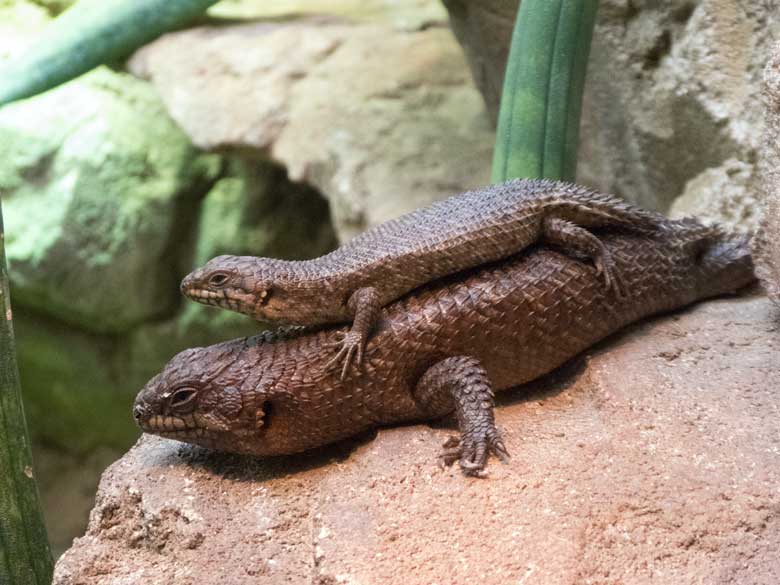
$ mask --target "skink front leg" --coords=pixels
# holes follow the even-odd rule
[[[508,459],[509,455],[494,421],[494,401],[493,390],[484,368],[477,359],[469,357],[450,357],[429,368],[416,385],[415,398],[433,416],[443,416],[455,410],[461,437],[453,437],[445,443],[441,461],[448,466],[458,459],[462,471],[467,475],[484,477],[484,468],[490,453],[494,454],[504,461]]]
[[[349,331],[340,333],[340,339],[333,346],[339,348],[337,353],[326,365],[326,369],[341,364],[341,379],[345,378],[354,360],[355,366],[359,367],[362,362],[364,348],[367,340],[379,315],[381,304],[378,291],[372,287],[364,287],[356,290],[350,297],[347,304],[347,308],[352,316],[352,326]]]

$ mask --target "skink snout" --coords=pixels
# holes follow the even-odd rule
[[[188,291],[191,289],[192,279],[192,275],[187,275],[182,279],[180,286],[180,291],[182,295],[187,296]]]

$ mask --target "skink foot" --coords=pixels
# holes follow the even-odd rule
[[[485,468],[489,454],[495,455],[504,463],[508,462],[510,457],[498,430],[494,427],[482,432],[475,432],[470,434],[462,439],[454,436],[449,438],[443,445],[444,449],[439,458],[442,467],[451,465],[458,460],[464,475],[483,478],[488,476]]]
[[[328,370],[341,364],[340,380],[344,380],[353,362],[356,368],[359,368],[362,363],[365,340],[364,335],[353,330],[346,332],[339,332],[337,341],[327,344],[327,348],[338,348],[337,354],[324,365]]]

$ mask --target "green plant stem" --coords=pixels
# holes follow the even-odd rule
[[[576,173],[576,162],[581,106],[588,58],[598,4],[598,0],[522,0],[516,22],[506,71],[499,117],[496,146],[493,163],[493,182],[500,182],[518,177],[558,179],[574,181]]]
[[[38,94],[72,79],[102,64],[120,61],[136,49],[166,32],[180,27],[197,17],[218,0],[81,0],[52,22],[35,45],[17,61],[12,62],[0,72],[0,105]]]
[[[35,480],[34,479],[29,439],[25,421],[16,359],[8,281],[4,248],[4,235],[1,208],[0,211],[0,410],[0,584],[50,585],[52,575],[52,560]]]

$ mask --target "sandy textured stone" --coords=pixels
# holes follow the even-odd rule
[[[400,31],[389,24],[348,22],[308,17],[287,22],[196,29],[168,35],[139,51],[130,61],[131,70],[153,82],[171,114],[199,146],[208,150],[258,152],[286,166],[292,180],[305,181],[320,190],[330,201],[333,220],[340,239],[345,240],[368,227],[428,203],[487,182],[494,137],[480,95],[474,87],[460,49],[449,30],[440,26],[417,31]]]
[[[775,585],[780,579],[780,399],[780,377],[776,357],[780,335],[770,302],[756,296],[718,301],[635,327],[610,339],[555,375],[502,397],[496,415],[514,459],[506,466],[492,461],[488,480],[466,479],[456,469],[440,470],[433,464],[441,443],[453,430],[440,425],[394,428],[305,455],[264,460],[221,455],[148,436],[105,473],[87,532],[57,563],[55,585],[243,583],[396,584],[464,583],[546,585],[591,583],[620,585],[700,583]]]
[[[763,128],[763,110],[759,91],[761,72],[773,39],[780,34],[780,5],[773,3],[747,3],[736,0],[668,0],[637,7],[622,0],[603,3],[595,33],[583,130],[581,179],[603,186],[650,207],[665,210],[692,180],[708,169],[720,167],[730,158],[754,166]],[[707,200],[717,199],[718,181],[701,195]],[[756,172],[749,190],[755,191],[760,181]],[[756,217],[745,228],[755,228]]]
[[[759,171],[756,165],[732,158],[727,160],[720,166],[707,169],[688,182],[682,195],[674,200],[669,211],[670,216],[676,218],[694,216],[708,222],[721,224],[733,229],[746,231],[751,228],[755,227],[761,214],[764,199],[763,192],[755,190],[759,180]]]
[[[757,235],[754,245],[754,252],[756,260],[756,273],[771,299],[780,305],[780,198],[775,191],[766,205],[761,230]]]
[[[272,3],[265,0],[222,0],[209,9],[208,13],[214,17],[232,19],[267,19],[272,18],[281,19],[304,15],[334,14],[356,20],[369,21],[378,21],[388,24],[399,30],[418,30],[427,26],[442,24],[447,21],[447,14],[439,0],[328,0],[327,4],[319,0],[276,0]]]
[[[754,243],[754,254],[756,258],[756,271],[769,295],[776,303],[780,304],[780,45],[777,45],[773,54],[766,67],[763,87],[766,105],[767,124],[761,160],[764,171],[764,185],[766,201],[762,222]]]

